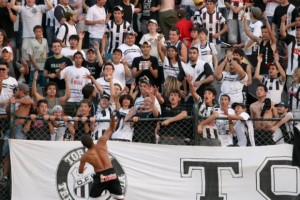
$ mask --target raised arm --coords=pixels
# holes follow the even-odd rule
[[[264,12],[263,17],[265,19],[267,30],[269,34],[270,38],[272,44],[276,44],[277,43],[277,39],[273,31],[272,32],[272,28],[269,22],[266,14]]]
[[[44,97],[40,95],[37,91],[37,85],[36,87],[38,75],[39,72],[37,71],[35,71],[32,85],[32,94],[35,99],[35,101],[37,101],[44,98]]]
[[[280,75],[283,82],[287,81],[286,80],[286,74],[279,61],[279,55],[277,51],[275,54],[274,52],[274,60]]]
[[[260,82],[262,81],[263,76],[260,75],[260,71],[262,60],[262,54],[259,54],[257,57],[257,65],[255,71],[254,77]]]
[[[99,138],[98,143],[102,142],[106,143],[107,141],[111,136],[114,130],[115,126],[115,117],[113,113],[111,113],[110,121],[110,125],[108,129],[105,132],[101,138]]]
[[[164,36],[161,34],[160,34],[157,39],[157,48],[158,54],[162,62],[164,62],[165,58],[165,54],[163,53],[161,44],[161,40]]]
[[[53,6],[50,0],[44,0],[45,3],[47,7],[45,11],[47,12],[48,11],[52,9],[53,7]]]
[[[64,96],[59,98],[59,101],[60,105],[65,105],[70,97],[71,97],[71,93],[70,84],[68,78],[68,74],[65,74],[65,94]]]
[[[286,26],[285,22],[286,24],[287,15],[283,15],[285,16],[282,16],[281,20],[280,31],[280,35],[285,39],[287,36],[286,30]]]
[[[243,17],[243,20],[245,32],[248,37],[253,41],[257,43],[258,43],[262,40],[260,38],[253,35],[250,30],[249,26],[245,17]]]
[[[100,93],[101,94],[103,94],[104,90],[102,87],[95,79],[91,74],[87,74],[84,76],[92,81],[92,82]]]
[[[10,1],[11,7],[12,9],[18,12],[21,6],[19,5],[15,5],[16,0],[12,0]]]

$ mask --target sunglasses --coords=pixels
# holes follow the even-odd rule
[[[7,69],[4,68],[0,68],[0,71],[5,71]]]

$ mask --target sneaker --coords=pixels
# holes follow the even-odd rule
[[[0,187],[7,187],[8,185],[8,178],[7,177],[3,177],[0,181]]]

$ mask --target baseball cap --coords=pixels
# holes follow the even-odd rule
[[[139,79],[139,83],[143,83],[150,84],[150,81],[148,77],[146,76],[144,76]]]
[[[145,41],[144,40],[143,45],[147,45],[151,46],[151,43],[149,41]]]
[[[154,19],[150,19],[147,24],[152,23],[156,24],[157,26],[158,24],[158,22]]]
[[[87,51],[87,53],[91,51],[95,52],[95,49],[93,48],[89,48]]]
[[[135,32],[133,31],[128,31],[126,32],[125,33],[125,37],[129,35],[135,36]]]
[[[63,110],[62,106],[58,105],[56,105],[52,108],[53,112],[59,111],[62,111]]]
[[[25,93],[29,93],[29,86],[28,85],[23,83],[19,83],[16,88],[20,89],[21,90]]]
[[[123,12],[123,7],[122,7],[118,5],[114,7],[114,10],[118,10]]]
[[[253,13],[254,18],[259,19],[262,17],[262,12],[260,8],[256,7],[252,7],[251,9],[252,15]]]
[[[110,95],[106,93],[105,93],[101,95],[101,99],[104,98],[108,98],[106,99],[110,100]]]
[[[276,104],[275,103],[275,107],[283,106],[287,108],[288,108],[288,105],[284,102],[280,102]]]
[[[242,108],[246,108],[245,104],[236,102],[232,104],[232,108],[235,109],[236,106],[241,106]]]
[[[13,51],[11,47],[10,46],[6,46],[2,48],[1,51],[1,52],[5,50],[10,53],[13,53]]]

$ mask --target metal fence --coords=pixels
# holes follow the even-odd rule
[[[185,145],[197,145],[214,146],[217,139],[209,138],[203,138],[198,132],[197,128],[200,118],[198,115],[199,106],[195,103],[192,114],[184,120],[178,122],[172,123],[167,126],[163,126],[161,122],[169,118],[140,118],[138,122],[132,123],[132,133],[133,135],[132,142],[136,142],[160,144]],[[59,134],[58,128],[56,128],[56,135],[51,135],[48,126],[49,120],[47,121],[38,117],[34,122],[33,120],[31,127],[26,135],[27,139],[34,140],[63,140],[67,141],[74,140],[79,140],[81,132],[77,130],[74,135],[69,132],[67,127],[63,130],[63,134]],[[0,117],[0,132],[1,136],[0,145],[0,151],[2,156],[2,147],[6,130],[11,130],[11,138],[14,138],[14,126],[9,124],[14,124],[14,120],[19,118],[30,119],[30,116],[16,116],[12,114],[9,120],[2,117]],[[256,146],[265,145],[271,145],[284,142],[289,143],[292,141],[288,141],[283,137],[275,139],[266,132],[255,131],[254,135]],[[10,180],[6,182],[0,181],[0,196],[2,200],[10,199]],[[106,126],[109,121],[107,120],[97,120],[97,126]],[[280,119],[252,119],[254,123],[261,120],[266,121],[277,121]],[[2,181],[3,175],[2,171],[3,163],[1,159],[0,177]],[[101,137],[101,133],[97,133],[97,135],[93,132],[93,137],[96,139]],[[55,121],[59,124],[65,122],[61,119],[56,118]],[[236,144],[235,138],[233,137],[233,146],[237,145]],[[218,118],[218,120],[228,120],[225,118]],[[14,111],[13,107],[10,111]]]

